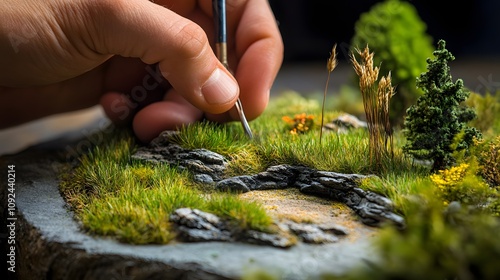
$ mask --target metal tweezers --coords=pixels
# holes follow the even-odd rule
[[[214,17],[215,26],[216,42],[216,54],[222,64],[229,70],[227,55],[227,49],[226,26],[226,5],[225,0],[212,0],[213,13]],[[235,104],[239,117],[246,135],[251,139],[253,138],[253,135],[244,113],[240,98],[238,98]]]

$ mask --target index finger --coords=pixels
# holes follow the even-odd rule
[[[233,72],[236,78],[240,87],[240,98],[247,116],[249,120],[254,119],[262,113],[268,104],[270,90],[283,61],[283,54],[284,48],[281,36],[273,13],[267,0],[255,0],[243,2],[239,1],[227,0],[228,40],[228,46],[234,46],[234,58],[237,62]],[[231,111],[231,119],[238,119],[236,112]]]

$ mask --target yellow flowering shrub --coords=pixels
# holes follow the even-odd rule
[[[430,178],[437,187],[439,195],[442,199],[445,206],[454,201],[470,205],[480,205],[486,203],[492,195],[492,191],[482,178],[476,175],[477,168],[477,164],[473,163],[472,164],[462,163],[462,164],[443,170],[438,171],[438,173],[430,175]]]
[[[308,115],[305,113],[301,113],[303,114],[297,114],[292,118],[288,116],[283,116],[282,119],[284,121],[288,124],[288,128],[291,134],[297,135],[298,134],[302,134],[307,132],[310,131],[314,124],[314,116],[312,115]]]
[[[443,189],[456,185],[464,177],[466,172],[469,165],[464,163],[463,163],[458,166],[452,167],[449,169],[444,170],[440,170],[438,174],[433,174],[430,176],[432,181],[441,189]]]

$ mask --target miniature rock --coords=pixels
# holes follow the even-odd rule
[[[289,230],[299,237],[302,241],[306,243],[319,244],[337,242],[339,239],[334,233],[324,230],[319,226],[314,224],[298,223],[292,222],[290,221],[284,224],[289,228]]]
[[[252,177],[252,176],[243,175],[243,176],[232,177],[227,179],[224,179],[216,183],[216,188],[222,191],[230,191],[243,193],[241,192],[247,192],[251,190],[251,187],[256,186],[257,184]]]
[[[248,243],[260,245],[270,245],[279,248],[288,248],[296,244],[296,239],[292,238],[286,235],[269,233],[252,230],[247,231],[243,233],[245,234],[239,239]]]
[[[335,119],[328,123],[323,126],[324,129],[327,130],[333,131],[339,133],[346,133],[350,130],[353,129],[362,128],[366,128],[368,127],[366,122],[360,120],[356,117],[350,114],[342,114]]]
[[[183,148],[173,142],[173,137],[179,133],[175,131],[164,131],[147,146],[141,147],[132,156],[133,159],[145,161],[153,163],[164,163],[176,166],[180,169],[187,169],[195,175],[200,175],[203,174],[201,177],[197,176],[198,180],[209,182],[218,181],[226,170],[227,163],[227,159],[220,154],[204,149],[194,149],[192,150]],[[206,177],[211,176],[211,180]]]
[[[319,228],[324,231],[327,232],[334,234],[338,236],[343,236],[348,235],[348,230],[345,228],[338,225],[320,225],[322,224],[318,225]]]
[[[194,181],[199,182],[197,183],[208,184],[213,184],[214,182],[213,178],[209,175],[207,174],[203,174],[203,173],[201,174],[195,174],[193,177]]]
[[[198,241],[228,241],[232,240],[230,232],[226,229],[226,225],[215,215],[201,211],[197,209],[184,208],[180,208],[175,210],[173,214],[170,216],[170,220],[176,225],[181,237],[185,241],[195,242]]]

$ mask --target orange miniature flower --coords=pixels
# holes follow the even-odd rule
[[[288,116],[283,116],[282,119],[284,121],[288,124],[290,132],[290,133],[295,135],[297,134],[301,134],[306,132],[309,131],[314,124],[314,116],[312,115],[307,115],[306,113],[302,113],[300,114],[296,114],[293,119]]]

